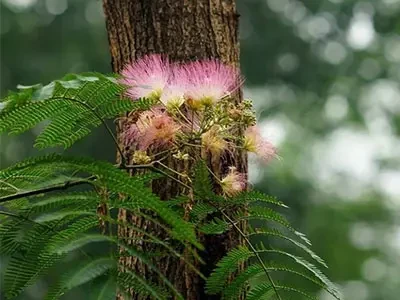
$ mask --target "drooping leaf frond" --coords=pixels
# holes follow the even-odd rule
[[[230,202],[237,204],[241,204],[246,203],[248,204],[257,202],[271,204],[286,208],[288,207],[285,204],[278,200],[274,197],[266,195],[258,191],[254,190],[249,190],[251,191],[245,191],[240,193],[236,196],[229,199],[229,203]]]
[[[262,235],[269,236],[278,237],[285,240],[289,241],[292,244],[298,247],[302,250],[307,253],[316,261],[323,266],[327,268],[328,267],[325,262],[325,261],[312,251],[309,247],[298,241],[286,235],[278,230],[274,229],[263,229],[258,228],[254,230],[254,229],[250,227],[248,236]]]
[[[0,172],[0,178],[18,184],[18,188],[8,192],[0,197],[0,201],[11,201],[18,200],[19,205],[9,205],[21,218],[6,218],[4,223],[0,225],[0,239],[5,242],[2,246],[2,254],[12,255],[5,274],[5,291],[9,298],[19,295],[22,290],[35,282],[54,266],[60,263],[73,252],[84,253],[87,245],[100,242],[108,244],[113,249],[123,249],[120,255],[127,255],[136,257],[151,269],[179,300],[180,294],[161,272],[153,264],[152,259],[121,240],[93,232],[101,219],[110,224],[111,228],[119,225],[144,233],[141,229],[132,225],[115,221],[110,217],[98,216],[97,206],[105,200],[92,189],[106,189],[109,195],[108,206],[110,210],[123,208],[140,213],[144,209],[158,216],[164,223],[164,228],[171,238],[179,240],[186,245],[190,243],[199,247],[193,226],[182,219],[174,209],[154,195],[148,185],[151,180],[160,177],[150,173],[143,176],[130,177],[127,173],[108,163],[84,158],[71,158],[53,154],[34,158],[18,163]],[[48,299],[55,299],[75,286],[80,285],[80,274],[91,277],[81,269],[72,282],[63,277],[49,292]],[[196,268],[170,245],[151,234],[145,234],[149,242],[161,244],[166,252],[179,258],[197,272]],[[68,193],[64,192],[73,181],[85,183],[92,191]],[[108,270],[107,266],[96,265],[92,278],[105,275],[102,270]],[[73,174],[73,180],[53,182],[52,178],[70,178]],[[112,196],[124,193],[124,201]],[[100,262],[105,262],[104,256],[92,258]],[[42,195],[42,191],[59,193],[46,194]],[[38,176],[25,176],[28,174],[38,174]],[[148,282],[148,287],[153,286]],[[114,262],[119,260],[115,257]]]
[[[212,234],[216,235],[217,234],[221,234],[227,231],[230,227],[228,223],[224,221],[219,218],[214,218],[213,220],[204,224],[200,226],[199,227],[199,231],[205,234]]]
[[[91,291],[90,295],[89,300],[113,300],[116,298],[117,282],[116,276],[107,276],[108,274],[104,275],[106,276],[101,276],[93,281],[90,287],[90,291]]]
[[[259,264],[253,264],[249,266],[233,280],[231,284],[226,287],[223,292],[223,298],[226,299],[238,299],[240,294],[246,289],[248,288],[249,281],[256,277],[264,274],[264,270],[262,266]]]
[[[191,215],[195,222],[199,222],[207,218],[207,216],[217,212],[217,209],[214,207],[204,202],[200,202],[196,203],[191,211]]]
[[[216,196],[213,191],[212,183],[211,182],[210,178],[210,174],[207,168],[207,166],[205,162],[201,160],[196,164],[194,172],[194,179],[193,188],[195,196],[200,200],[214,199]]]
[[[234,224],[244,221],[247,226],[246,234],[239,230],[247,246],[241,246],[230,251],[217,265],[212,274],[208,278],[206,287],[209,294],[222,294],[223,299],[237,299],[243,292],[248,291],[246,299],[284,299],[280,295],[284,291],[298,294],[306,298],[315,299],[311,295],[284,282],[278,284],[274,282],[272,273],[281,272],[298,276],[326,290],[336,298],[340,300],[337,288],[317,267],[303,258],[283,250],[267,247],[262,244],[256,247],[251,240],[255,236],[265,236],[269,238],[276,238],[288,242],[308,255],[315,261],[325,267],[325,262],[310,249],[308,239],[302,234],[293,229],[293,228],[283,215],[266,206],[266,204],[285,206],[271,198],[255,193],[244,192],[232,199],[227,198],[226,203],[240,204],[248,209],[238,209],[236,215],[229,217],[224,212],[222,219],[213,218],[213,221],[204,223],[200,228],[217,227],[235,230],[240,227]],[[281,258],[290,258],[292,263],[287,263],[286,259],[278,263],[272,263],[270,257],[276,255]],[[253,229],[251,221],[257,221],[257,228]],[[276,226],[282,227],[285,231],[279,230]],[[207,213],[206,208],[199,210]],[[268,226],[269,222],[275,226]],[[228,206],[223,205],[222,210]],[[296,238],[289,236],[293,234]]]
[[[259,299],[269,299],[266,295],[270,296],[275,294],[280,290],[286,290],[302,294],[302,295],[312,299],[315,299],[306,293],[283,283],[279,285],[274,285],[270,282],[270,272],[283,272],[293,274],[305,279],[326,290],[330,293],[337,299],[339,299],[339,295],[335,286],[330,282],[328,278],[313,265],[307,261],[301,258],[281,250],[273,249],[266,249],[262,244],[254,251],[242,246],[231,251],[218,263],[216,268],[207,281],[207,292],[211,294],[222,293],[224,299],[236,299],[244,290],[248,289],[251,279],[261,276],[267,276],[265,279],[266,284],[255,284],[250,290],[248,297],[251,299],[257,299],[254,297],[261,297]],[[302,267],[311,273],[295,269],[291,266],[271,264],[251,264],[241,272],[229,283],[227,279],[238,270],[239,265],[249,261],[249,259],[266,253],[277,253],[292,258],[296,264]]]
[[[46,250],[51,253],[56,253],[60,254],[64,252],[59,249],[67,243],[71,242],[75,238],[82,235],[89,230],[98,226],[99,222],[97,216],[86,216],[81,218],[69,225],[63,230],[59,231],[51,237],[47,245]]]
[[[99,234],[91,233],[99,221],[99,216],[94,215],[79,217],[68,215],[58,218],[52,218],[41,223],[37,223],[29,230],[23,230],[24,223],[19,219],[7,219],[5,224],[11,223],[25,233],[22,240],[13,247],[13,251],[8,252],[12,256],[6,270],[4,290],[9,300],[21,293],[24,288],[31,285],[54,265],[60,262],[72,252],[84,253],[84,247],[89,244],[101,242],[106,243],[115,249],[119,247],[124,250],[121,255],[127,254],[138,258],[159,276],[162,282],[180,299],[179,294],[162,273],[156,269],[150,258],[143,253],[129,245],[115,238]],[[113,258],[104,252],[105,256],[93,257],[87,265],[79,264],[80,268],[68,271],[49,291],[45,299],[57,299],[66,292],[75,287],[103,275],[111,276],[112,270],[116,271],[115,267],[119,256]],[[39,213],[39,221],[41,215],[48,215],[47,211],[40,210],[35,212],[29,208],[35,205],[28,204],[26,209],[22,206],[21,211],[31,213],[32,217]],[[174,249],[165,244],[171,254],[179,255]],[[51,206],[42,205],[52,211],[57,201],[53,201]],[[15,229],[16,234],[11,236],[18,239],[18,233]],[[164,243],[155,237],[153,241]],[[66,201],[58,201],[59,204],[64,205]],[[149,233],[147,237],[151,240],[153,236]],[[63,207],[64,212],[68,212],[66,207]],[[76,198],[77,192],[71,195]],[[148,282],[148,287],[153,286]],[[92,208],[95,212],[96,206]],[[37,201],[40,203],[45,201]],[[74,209],[73,205],[70,209]]]
[[[87,182],[93,185],[106,188],[112,192],[125,194],[130,197],[131,209],[135,209],[143,208],[152,210],[156,213],[166,222],[171,225],[175,237],[182,240],[189,241],[198,247],[202,247],[197,241],[192,225],[178,217],[176,213],[163,202],[158,197],[152,193],[151,189],[144,184],[149,178],[145,182],[140,176],[132,177],[122,170],[117,169],[111,164],[87,158],[70,158],[58,155],[50,155],[33,159],[15,165],[15,166],[5,170],[4,173],[10,176],[15,173],[20,173],[29,172],[31,168],[36,169],[55,170],[59,167],[63,166],[67,169],[73,169],[94,176],[94,179],[90,181],[82,178],[82,182]],[[1,179],[2,173],[0,174]]]
[[[144,297],[149,296],[153,299],[164,300],[170,298],[170,293],[166,290],[158,286],[153,283],[150,283],[145,279],[141,276],[135,273],[125,270],[127,271],[121,272],[118,276],[118,285],[120,289],[124,290],[129,294],[129,290],[134,290],[137,295]]]
[[[3,100],[0,112],[0,132],[9,132],[15,134],[23,132],[46,120],[51,121],[37,137],[35,147],[42,148],[60,146],[67,148],[90,133],[92,129],[103,124],[105,119],[113,118],[125,112],[150,107],[153,103],[143,100],[135,103],[129,99],[120,99],[125,87],[118,84],[115,78],[96,73],[85,73],[83,74],[70,74],[59,80],[54,81],[47,85],[20,86],[20,92],[11,94]]]
[[[260,284],[259,284],[251,290],[249,292],[246,300],[253,300],[270,299],[274,295],[274,291],[271,285],[267,283],[262,283]]]
[[[5,272],[3,289],[7,298],[12,298],[16,296],[26,287],[31,285],[51,267],[63,257],[57,254],[51,254],[44,252],[48,240],[53,231],[57,229],[58,224],[54,223],[46,226],[38,224],[28,229],[23,230],[24,234],[22,240],[14,250],[10,261]]]
[[[325,289],[335,297],[335,298],[339,299],[339,293],[336,286],[314,265],[303,258],[292,254],[282,250],[276,249],[268,249],[261,243],[257,248],[258,253],[274,253],[285,256],[290,258],[297,264],[303,267],[315,276],[319,280],[325,285]]]
[[[75,268],[62,277],[62,279],[49,290],[46,296],[45,300],[56,300],[60,298],[65,292],[93,280],[98,277],[103,275],[107,272],[111,272],[115,270],[117,266],[116,260],[111,257],[100,257],[102,258],[93,259],[82,262],[79,263],[77,268]]]
[[[206,286],[206,291],[211,294],[215,294],[220,292],[223,290],[230,275],[236,271],[240,263],[242,263],[246,261],[255,255],[246,247],[239,247],[232,250],[224,257],[221,260],[217,265],[216,269],[213,272],[208,279]]]

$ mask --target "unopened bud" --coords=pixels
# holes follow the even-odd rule
[[[135,151],[132,158],[133,162],[133,163],[138,164],[146,164],[150,162],[151,162],[151,158],[149,157],[145,151]]]
[[[179,160],[187,160],[189,159],[189,155],[187,153],[183,153],[180,151],[176,152],[178,153],[173,154],[173,157]]]
[[[236,108],[233,108],[228,111],[228,113],[229,117],[234,120],[238,120],[241,118],[241,114],[242,115],[240,110]]]

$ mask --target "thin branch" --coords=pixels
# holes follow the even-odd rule
[[[162,161],[157,161],[157,165],[158,164],[164,168],[177,175],[181,177],[187,178],[191,183],[190,177],[189,179],[188,175],[180,173],[171,168],[166,165],[162,163],[160,162]]]
[[[166,172],[162,171],[162,170],[157,168],[153,166],[151,169],[154,170],[154,171],[166,176],[171,179],[185,187],[189,189],[189,190],[193,188],[188,185],[177,179],[171,175]]]
[[[184,142],[182,141],[181,143],[188,146],[195,147],[203,148],[203,146],[199,144],[194,144],[186,142]]]
[[[136,165],[121,165],[120,168],[125,169],[141,169],[146,168],[152,170],[157,173],[159,173],[175,181],[185,187],[189,189],[193,189],[190,186],[184,183],[178,179],[164,171],[156,167],[155,165],[158,164],[161,166],[166,166],[163,164],[158,160],[156,161],[154,161],[148,164]]]
[[[126,165],[118,165],[119,168],[124,169],[130,170],[133,169],[137,169],[150,168],[154,166],[154,162],[152,162],[148,164]]]
[[[149,156],[155,157],[169,152],[173,152],[175,150],[174,148],[170,149],[172,148],[159,152],[156,153]]]
[[[32,190],[20,192],[15,194],[5,196],[0,198],[0,203],[1,203],[21,198],[37,195],[52,191],[65,190],[71,187],[86,184],[92,184],[92,180],[96,177],[95,176],[91,176],[91,177],[85,179],[63,182],[65,183],[57,184]]]

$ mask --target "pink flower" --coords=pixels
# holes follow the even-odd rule
[[[224,64],[214,59],[210,60],[197,61],[184,65],[185,73],[190,85],[186,93],[186,97],[192,101],[199,102],[204,105],[211,105],[226,96],[228,96],[233,92],[239,88],[243,81],[238,70],[233,67]]]
[[[157,148],[161,148],[169,144],[175,140],[176,134],[180,127],[165,113],[160,110],[153,111],[146,111],[140,115],[136,123],[131,125],[124,133],[125,144],[128,145],[136,144],[139,150],[147,150],[151,146]]]
[[[161,96],[160,101],[170,110],[179,108],[185,101],[185,94],[189,86],[187,74],[183,68],[179,65],[172,65],[170,71],[171,71],[169,79],[167,84]]]
[[[150,54],[152,55],[147,55],[125,66],[121,73],[123,77],[119,82],[128,86],[127,94],[134,99],[136,99],[144,97],[149,98],[153,97],[158,98],[160,97],[168,80],[170,72],[170,66],[169,61],[167,58],[157,54]]]
[[[268,162],[277,156],[277,151],[273,144],[266,140],[262,138],[258,128],[256,126],[252,126],[246,129],[244,140],[244,144],[243,145],[244,149],[250,152],[256,153],[264,162]]]
[[[221,180],[220,184],[222,188],[223,193],[228,196],[231,197],[236,195],[242,191],[245,190],[247,182],[245,174],[241,173],[239,173],[236,169],[236,167],[230,167],[229,170],[228,174]]]

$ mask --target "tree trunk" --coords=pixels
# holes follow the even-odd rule
[[[185,61],[204,58],[217,58],[226,64],[239,65],[238,16],[235,5],[235,0],[103,0],[112,62],[113,72],[119,72],[128,63],[146,54],[153,53],[167,54],[172,61]],[[219,299],[219,297],[212,297],[204,294],[204,282],[195,273],[191,271],[180,260],[170,258],[157,261],[159,268],[174,284],[185,299]],[[209,274],[218,260],[239,243],[239,237],[234,231],[220,236],[199,236],[205,247],[205,251],[200,254],[206,263],[200,267],[205,276]],[[118,217],[122,220],[128,220],[144,228],[149,232],[162,236],[159,228],[137,216],[128,216],[125,211],[121,211]],[[183,192],[174,184],[168,181],[154,186],[154,190],[164,200]],[[127,268],[140,273],[147,278],[151,279],[151,273],[134,258],[125,258],[120,261],[122,268]],[[232,161],[240,171],[245,172],[247,168],[246,156],[238,154]],[[123,116],[117,123],[118,134],[130,119]],[[136,236],[129,230],[121,228],[119,234],[126,236]],[[147,252],[151,252],[153,245],[137,245]],[[221,163],[220,170],[226,170],[228,166]],[[188,168],[188,166],[173,166],[177,168]],[[134,294],[132,299],[142,299]],[[237,101],[242,100],[238,92]],[[125,152],[126,157],[130,158],[130,153]]]

